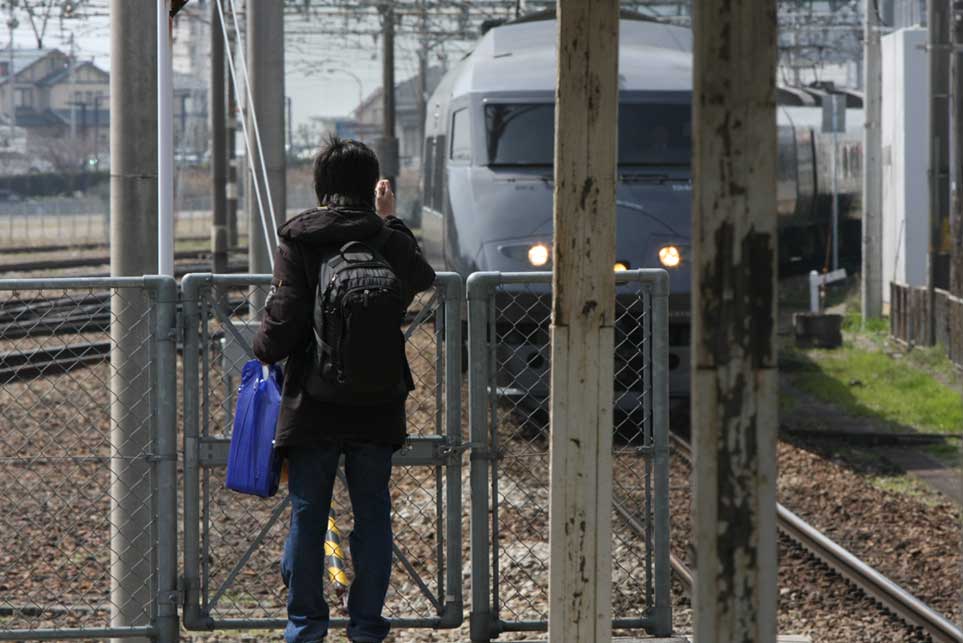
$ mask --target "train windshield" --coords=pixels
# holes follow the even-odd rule
[[[691,106],[684,103],[622,103],[619,107],[619,164],[630,166],[689,166],[691,159]],[[488,159],[491,166],[552,166],[554,157],[554,104],[488,104],[485,109]]]

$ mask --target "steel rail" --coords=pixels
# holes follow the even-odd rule
[[[963,640],[963,632],[945,617],[839,545],[782,505],[777,503],[777,526],[784,534],[878,602],[888,611],[898,616],[911,625],[920,628],[936,641],[950,643],[958,643]],[[672,446],[681,456],[691,463],[692,453],[689,442],[674,434],[670,434]],[[690,571],[689,580],[690,589],[693,578]]]
[[[0,272],[23,272],[65,269],[83,267],[92,267],[109,264],[110,256],[93,256],[91,257],[77,257],[62,259],[48,259],[0,264]],[[200,250],[182,251],[175,253],[175,260],[194,259],[210,256],[212,252],[208,249]],[[238,252],[245,251],[245,248],[233,248],[231,252]]]

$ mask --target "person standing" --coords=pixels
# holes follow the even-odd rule
[[[424,258],[413,234],[394,214],[396,200],[387,181],[381,179],[377,156],[363,143],[331,137],[314,161],[314,185],[319,205],[281,225],[271,288],[253,345],[256,357],[268,365],[287,359],[275,443],[288,465],[288,486],[292,507],[290,527],[281,564],[282,579],[288,588],[288,621],[284,633],[286,643],[313,643],[324,640],[329,630],[329,609],[323,595],[324,561],[323,541],[339,459],[344,455],[347,486],[354,514],[354,528],[349,539],[355,577],[348,594],[348,638],[355,643],[381,643],[389,632],[389,623],[382,615],[392,564],[392,541],[389,485],[392,455],[406,439],[405,399],[415,386],[405,354],[401,322],[415,295],[431,287],[436,274]]]

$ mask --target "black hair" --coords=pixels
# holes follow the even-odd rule
[[[375,204],[375,188],[380,176],[380,170],[378,158],[370,148],[360,141],[349,139],[342,139],[335,135],[330,135],[315,158],[313,167],[315,192],[320,205],[361,205],[373,208]]]

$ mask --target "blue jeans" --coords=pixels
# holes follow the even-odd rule
[[[381,615],[388,587],[392,561],[392,540],[389,483],[393,450],[390,446],[334,442],[324,447],[290,447],[287,454],[289,473],[288,487],[292,505],[290,528],[281,563],[281,572],[288,589],[288,622],[284,632],[286,643],[315,643],[324,640],[329,628],[329,609],[322,594],[325,569],[323,542],[340,454],[344,453],[347,484],[354,515],[354,527],[349,539],[354,578],[348,595],[349,624],[346,632],[351,640],[360,643],[379,643],[388,635],[389,623]]]

